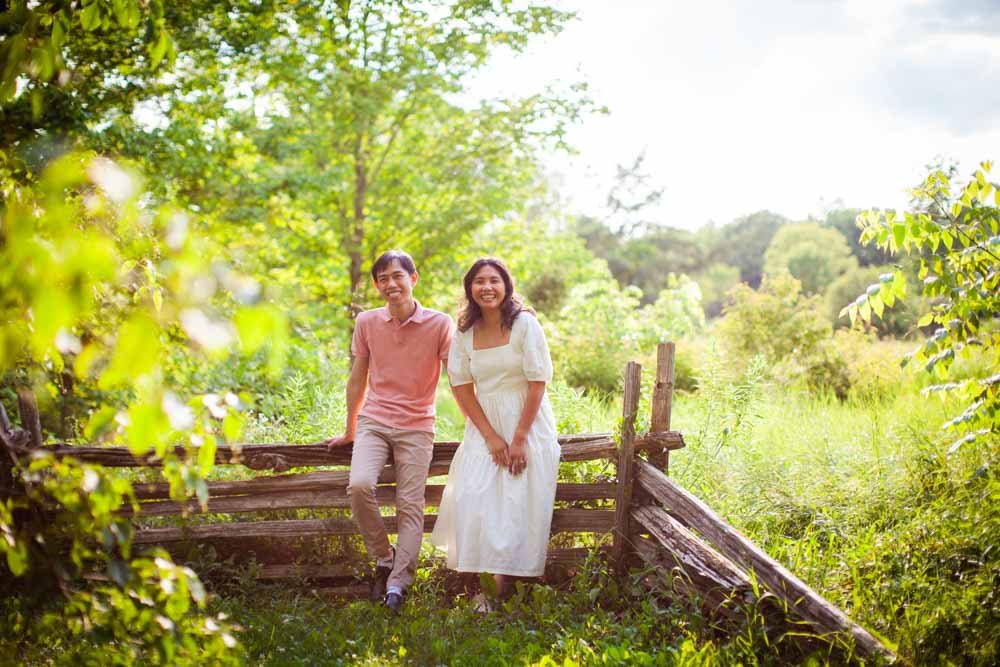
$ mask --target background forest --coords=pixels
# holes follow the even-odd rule
[[[475,0],[417,3],[380,0],[314,3],[97,0],[9,3],[0,20],[0,400],[13,419],[19,389],[34,389],[48,441],[116,445],[162,457],[174,498],[203,498],[217,442],[315,442],[341,431],[350,335],[357,312],[380,304],[366,272],[386,248],[405,248],[418,262],[420,303],[455,315],[465,268],[484,253],[502,257],[545,327],[557,371],[549,392],[563,433],[615,430],[623,364],[638,359],[650,371],[657,341],[678,342],[675,428],[685,433],[689,447],[673,456],[671,474],[777,559],[913,663],[994,664],[1000,654],[1000,482],[997,478],[1000,197],[987,163],[970,175],[941,160],[930,165],[906,212],[831,207],[817,219],[793,220],[767,210],[689,231],[688,221],[651,220],[647,212],[664,194],[638,156],[607,186],[607,207],[588,215],[569,212],[545,171],[545,156],[569,149],[569,128],[604,108],[582,81],[517,98],[469,99],[466,82],[498,51],[521,52],[536,38],[558,34],[573,16],[550,6]],[[1,654],[29,664],[370,663],[688,664],[852,661],[848,651],[799,656],[758,617],[737,634],[722,634],[693,607],[656,601],[594,560],[563,590],[541,585],[516,597],[501,623],[443,603],[436,568],[420,575],[411,611],[395,623],[362,603],[331,602],[297,587],[203,586],[197,575],[234,567],[201,554],[186,567],[163,552],[132,549],[130,524],[113,510],[134,497],[127,474],[43,456],[13,469],[30,497],[0,499]],[[460,416],[442,381],[438,439],[461,437]],[[614,474],[609,466],[565,466],[568,479],[591,480]],[[59,520],[40,524],[23,518],[38,507],[57,508]]]

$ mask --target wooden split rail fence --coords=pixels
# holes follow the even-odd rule
[[[697,597],[705,607],[731,614],[734,601],[753,601],[764,590],[780,601],[780,607],[807,622],[815,633],[853,637],[855,649],[864,656],[892,654],[876,639],[724,521],[705,504],[667,477],[670,451],[684,447],[683,434],[670,430],[674,369],[674,344],[665,342],[658,347],[649,433],[636,434],[635,427],[641,382],[640,364],[630,361],[625,370],[622,431],[619,443],[608,433],[559,436],[563,461],[614,460],[617,472],[615,482],[558,483],[551,533],[612,533],[610,556],[620,569],[642,562],[659,572],[675,594]],[[217,448],[215,464],[272,472],[245,480],[207,482],[209,497],[206,509],[195,500],[184,502],[171,501],[166,482],[134,484],[139,509],[136,518],[273,512],[283,510],[349,508],[348,469],[285,473],[292,469],[324,466],[345,467],[350,465],[351,446],[328,451],[324,445],[249,444]],[[139,545],[168,545],[196,541],[308,538],[358,534],[352,520],[345,516],[336,518],[232,521],[167,527],[138,527],[132,543]],[[158,467],[161,463],[154,456],[136,457],[124,448],[43,444],[37,410],[30,392],[21,392],[18,397],[23,429],[12,428],[0,405],[0,439],[8,451],[0,460],[0,494],[11,487],[11,460],[39,450],[109,467]],[[319,566],[266,562],[257,574],[263,578],[348,576],[353,572],[345,562]],[[459,442],[435,442],[429,476],[445,475]],[[377,497],[385,507],[395,503],[394,470],[390,462],[380,476]],[[590,552],[585,548],[550,549],[549,562],[572,563]],[[426,488],[427,506],[437,507],[444,487],[433,483]],[[611,510],[560,506],[584,501],[600,501]],[[424,532],[432,530],[437,515],[425,514]],[[395,516],[384,517],[388,532],[396,532]]]

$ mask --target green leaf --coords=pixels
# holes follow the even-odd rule
[[[903,248],[903,244],[906,237],[906,225],[903,223],[895,223],[892,227],[893,238],[895,245],[897,251]]]
[[[62,45],[65,39],[66,33],[61,17],[58,15],[53,19],[52,31],[50,41],[52,48],[58,51],[58,50]]]
[[[155,69],[166,54],[169,44],[169,37],[165,30],[161,29],[158,34],[158,38],[149,46],[149,53],[151,61],[151,67]]]
[[[199,471],[202,476],[206,475],[211,472],[214,464],[217,447],[216,440],[212,435],[207,435],[198,450],[197,460]]]
[[[80,13],[80,19],[82,27],[88,31],[92,31],[99,27],[100,23],[99,7],[97,2],[95,1],[83,7]]]
[[[893,281],[893,292],[896,298],[900,300],[905,299],[906,293],[906,280],[905,276],[901,270],[896,270]]]
[[[222,424],[223,434],[227,442],[233,443],[238,439],[243,427],[242,420],[238,414],[230,410],[223,419]]]
[[[26,545],[22,541],[17,541],[12,547],[8,544],[4,547],[6,554],[6,558],[9,569],[14,576],[19,576],[25,573],[28,567],[28,557]]]
[[[171,431],[168,419],[159,403],[149,403],[143,402],[131,406],[128,411],[128,425],[126,429],[127,444],[130,451],[137,456],[147,454],[152,448],[161,458],[165,452],[164,441],[165,435]]]
[[[146,374],[159,364],[161,344],[159,327],[152,319],[143,313],[137,313],[123,326],[119,332],[111,362],[102,374],[99,381],[99,388],[106,390],[124,384],[131,384],[137,378]]]
[[[114,406],[104,406],[92,414],[84,428],[84,438],[89,442],[95,441],[106,432],[111,425],[118,411]]]
[[[881,318],[883,314],[884,310],[884,305],[880,297],[876,294],[870,298],[871,307],[873,311],[877,316]]]
[[[859,315],[863,321],[867,322],[871,322],[871,306],[867,298],[859,307]]]

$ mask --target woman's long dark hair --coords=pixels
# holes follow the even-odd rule
[[[483,317],[481,309],[475,302],[472,295],[472,285],[477,274],[484,266],[490,266],[497,270],[500,275],[505,287],[505,295],[500,307],[502,329],[511,330],[516,318],[523,309],[523,302],[520,296],[515,293],[512,276],[503,261],[495,257],[484,257],[476,260],[463,278],[466,304],[458,316],[458,330],[464,332],[468,330]]]

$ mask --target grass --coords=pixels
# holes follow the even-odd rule
[[[998,656],[1000,562],[994,552],[1000,540],[999,484],[994,470],[995,448],[986,445],[945,456],[949,436],[938,429],[956,406],[919,395],[916,381],[904,382],[896,393],[845,400],[775,386],[751,374],[735,382],[721,382],[675,400],[673,427],[684,432],[689,446],[671,456],[671,474],[806,582],[897,649],[906,662],[992,664]],[[790,659],[789,646],[768,636],[760,620],[721,636],[696,611],[653,598],[633,582],[616,580],[596,566],[576,578],[569,589],[535,585],[500,615],[482,618],[472,613],[463,597],[453,601],[443,588],[444,574],[427,562],[404,616],[395,622],[365,602],[336,603],[306,593],[272,588],[223,599],[219,603],[247,629],[243,636],[249,662],[253,664],[715,664],[780,664]],[[615,402],[587,396],[556,384],[550,394],[562,432],[614,430],[619,409]],[[439,397],[439,412],[445,417],[438,438],[460,438],[460,421],[445,389]],[[589,479],[612,471],[603,464],[564,465],[567,478]],[[837,654],[817,656],[820,661],[847,659]]]
[[[685,433],[688,447],[671,455],[671,475],[815,589],[897,650],[904,663],[991,665],[1000,661],[1000,483],[997,473],[997,442],[986,442],[945,454],[953,436],[939,430],[957,406],[919,395],[917,377],[898,382],[895,391],[852,397],[845,402],[768,382],[765,370],[751,366],[739,379],[713,375],[710,358],[699,392],[676,396],[672,427]],[[439,560],[426,558],[403,616],[394,620],[369,603],[331,600],[295,582],[276,586],[231,584],[218,588],[213,605],[241,625],[242,662],[257,665],[344,664],[623,664],[675,665],[836,663],[852,660],[850,654],[821,652],[811,657],[797,653],[794,644],[774,635],[752,609],[743,625],[720,632],[700,611],[681,600],[654,598],[633,577],[617,578],[595,559],[570,579],[525,588],[503,611],[483,618],[472,611],[467,597],[456,594]],[[318,385],[299,378],[267,400],[283,417],[262,417],[248,423],[248,440],[299,442],[319,439],[340,430],[343,417],[339,385]],[[63,636],[57,623],[39,625],[21,619],[11,637],[0,639],[0,650],[30,664],[100,661],[101,647]],[[561,433],[615,430],[621,409],[617,401],[588,396],[556,382],[549,390]],[[444,384],[439,392],[439,439],[460,439],[462,420]],[[605,462],[563,465],[564,479],[591,480],[614,472]],[[66,661],[50,648],[73,645]]]

